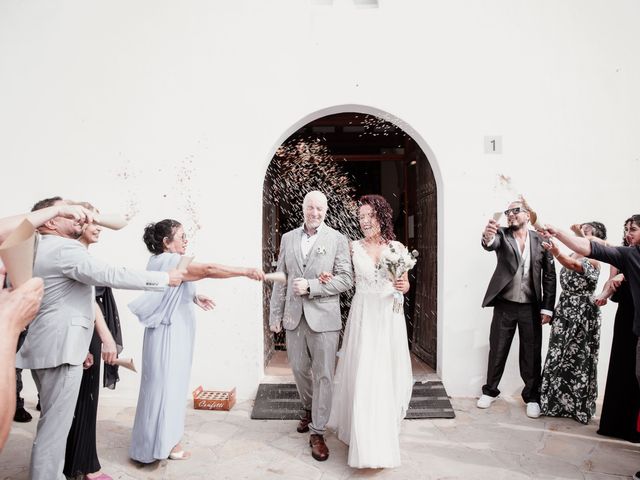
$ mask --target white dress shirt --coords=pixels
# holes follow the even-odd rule
[[[318,237],[318,233],[320,232],[324,225],[322,222],[312,235],[309,235],[307,232],[304,223],[302,227],[301,244],[301,251],[303,259],[306,262],[308,256],[316,241]]]

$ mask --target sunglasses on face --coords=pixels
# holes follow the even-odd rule
[[[511,214],[516,215],[522,212],[526,212],[526,210],[524,208],[520,207],[513,207],[515,208],[508,209],[504,211],[504,215],[508,217]]]

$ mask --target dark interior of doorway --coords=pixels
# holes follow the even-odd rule
[[[436,368],[436,323],[437,235],[435,182],[427,157],[412,138],[396,125],[378,117],[360,113],[341,113],[320,118],[306,125],[294,133],[283,145],[293,145],[300,141],[308,143],[318,142],[329,153],[328,160],[334,162],[350,181],[351,196],[355,199],[365,194],[380,194],[388,200],[394,210],[394,229],[397,239],[410,248],[418,250],[420,255],[417,267],[409,273],[412,287],[406,300],[405,313],[410,350],[431,367]],[[263,244],[264,268],[270,271],[274,268],[281,234],[300,225],[302,221],[301,206],[282,202],[266,201],[280,172],[274,170],[266,175]],[[274,349],[284,349],[284,334],[273,334],[268,331],[268,311],[271,285],[265,284],[264,300],[265,318],[265,365]],[[326,221],[331,222],[331,212],[347,206],[333,204],[330,196],[330,212]],[[278,160],[275,156],[269,169],[275,169]]]

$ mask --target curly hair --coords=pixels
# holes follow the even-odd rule
[[[607,231],[605,226],[603,223],[596,221],[589,221],[591,222],[586,222],[581,225],[588,225],[592,227],[592,235],[603,240],[607,240]]]
[[[635,214],[625,220],[624,224],[623,237],[623,246],[629,246],[629,244],[626,238],[626,233],[627,225],[631,224],[635,224],[636,226],[640,227],[640,214]]]
[[[166,238],[170,241],[172,241],[174,237],[176,229],[181,226],[181,223],[172,219],[166,219],[159,222],[148,224],[145,228],[143,238],[144,242],[151,253],[158,255],[165,251],[164,239]]]
[[[372,194],[362,196],[359,200],[359,207],[366,205],[369,205],[372,209],[380,225],[381,236],[387,243],[396,239],[393,229],[393,212],[391,206],[385,198],[379,195]]]

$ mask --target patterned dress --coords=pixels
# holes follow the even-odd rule
[[[595,412],[597,393],[597,366],[600,337],[600,309],[592,302],[592,295],[597,285],[599,270],[591,265],[587,259],[582,258],[583,274],[562,267],[560,275],[562,292],[554,312],[547,356],[542,378],[541,393],[541,410],[545,416],[570,417],[586,425]]]

